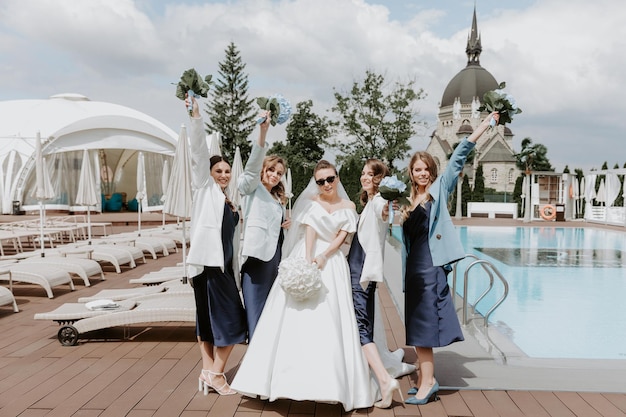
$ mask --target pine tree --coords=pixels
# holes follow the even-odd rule
[[[243,161],[247,160],[251,150],[251,146],[248,137],[255,128],[254,120],[256,115],[253,106],[253,99],[248,99],[248,75],[244,73],[245,65],[235,44],[231,42],[226,49],[224,61],[219,63],[218,77],[214,77],[215,85],[211,90],[212,99],[205,109],[210,121],[206,124],[208,132],[219,132],[222,136],[222,154],[232,162],[236,148],[239,145]]]
[[[484,200],[485,188],[483,168],[482,164],[479,164],[476,171],[474,181],[474,188],[472,194],[472,202],[483,202]]]

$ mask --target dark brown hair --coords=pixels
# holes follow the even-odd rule
[[[371,158],[365,161],[364,167],[369,167],[373,171],[374,175],[372,179],[374,186],[373,193],[376,194],[380,183],[383,178],[389,175],[389,170],[387,166],[383,162],[378,159]],[[360,195],[360,203],[364,206],[368,203],[369,197],[367,191],[363,190]]]
[[[336,167],[328,161],[323,159],[316,164],[316,165],[313,172],[314,176],[319,170],[326,169],[333,169],[336,175],[338,175],[338,173]]]
[[[214,155],[210,157],[210,169],[212,169],[216,164],[220,162],[224,162],[230,166],[229,162],[222,156],[220,155]],[[224,193],[226,198],[225,200],[233,212],[237,211],[237,209],[232,203],[226,194],[224,189]]]

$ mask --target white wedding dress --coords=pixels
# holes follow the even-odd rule
[[[276,281],[272,288],[252,339],[231,387],[239,392],[249,396],[259,395],[272,401],[278,398],[305,400],[343,404],[345,410],[370,407],[379,396],[378,387],[370,372],[360,344],[352,300],[349,270],[344,254],[339,250],[329,257],[321,274],[323,283],[322,290],[310,299],[299,301],[287,295]],[[299,221],[314,228],[317,233],[314,254],[323,252],[341,229],[352,233],[356,231],[357,215],[353,209],[341,209],[329,214],[318,202],[314,202],[301,214]],[[304,239],[300,239],[295,245],[289,256],[305,257]]]

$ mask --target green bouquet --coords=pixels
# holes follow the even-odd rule
[[[209,90],[212,76],[208,75],[203,79],[194,68],[186,70],[182,75],[181,78],[176,87],[176,97],[182,100],[186,100],[187,96],[192,97],[198,97],[198,96],[206,98]],[[190,115],[192,111],[191,102],[188,107],[189,113]]]
[[[499,84],[498,89],[486,92],[483,96],[483,104],[479,107],[478,111],[487,111],[490,113],[496,110],[499,114],[499,120],[498,124],[503,125],[512,122],[513,115],[522,113],[522,109],[518,108],[515,99],[511,95],[503,91],[506,86],[505,81]],[[492,120],[494,124],[496,123]]]

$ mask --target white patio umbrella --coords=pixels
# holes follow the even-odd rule
[[[45,210],[44,201],[54,197],[54,190],[50,182],[49,176],[43,156],[40,133],[38,130],[36,134],[35,151],[36,189],[35,195],[39,203],[40,215],[40,236],[41,256],[45,258],[44,243]]]
[[[143,152],[139,152],[138,156],[137,165],[137,193],[136,197],[138,204],[138,236],[141,236],[141,219],[143,208],[143,204],[145,200],[146,196],[146,186],[145,169]]]
[[[96,190],[96,180],[94,176],[88,151],[84,148],[80,174],[76,199],[76,204],[87,206],[88,244],[91,245],[92,233],[90,213],[90,207],[98,204],[98,193]]]
[[[167,199],[167,189],[170,175],[169,164],[168,160],[164,161],[162,176],[161,180],[162,190],[163,194],[161,198],[161,202],[165,203]],[[162,210],[162,227],[165,228],[165,212],[166,211]]]
[[[186,252],[186,218],[191,215],[192,203],[192,196],[191,163],[186,128],[182,124],[172,166],[172,170],[167,189],[167,198],[163,209],[165,213],[182,218],[183,247],[183,275],[182,282],[186,283],[188,279],[187,275]]]
[[[284,181],[285,189],[285,195],[288,199],[288,210],[291,210],[291,204],[293,196],[292,183],[292,178],[291,169],[289,168],[288,167],[286,175],[283,177]]]
[[[209,156],[219,155],[221,156],[222,155],[221,146],[221,134],[218,132],[213,132],[210,137],[211,139],[209,147]]]
[[[235,207],[239,208],[241,203],[241,196],[238,190],[238,178],[242,175],[244,170],[242,161],[240,148],[237,145],[231,169],[231,180],[228,186],[227,190],[228,196],[230,200]]]

